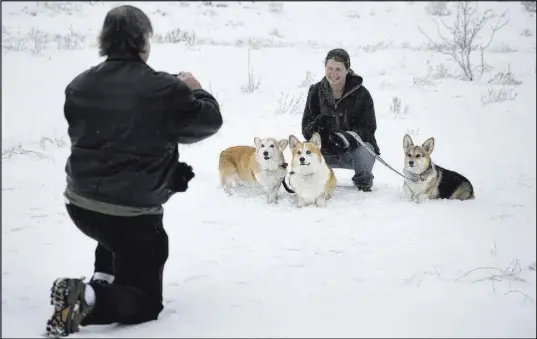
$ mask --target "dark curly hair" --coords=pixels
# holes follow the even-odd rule
[[[143,11],[136,7],[128,5],[123,5],[112,9],[106,14],[101,32],[99,36],[99,56],[108,56],[114,53],[122,53],[137,54],[145,52],[149,37],[153,34],[153,28],[150,19]]]
[[[343,49],[339,48],[329,51],[325,59],[325,66],[330,59],[332,59],[335,61],[343,63],[346,69],[349,70],[350,68],[350,57],[348,53]]]

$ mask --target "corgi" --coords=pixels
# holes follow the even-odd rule
[[[467,178],[458,173],[439,166],[433,163],[431,159],[431,154],[435,145],[435,139],[431,137],[424,142],[421,146],[415,146],[411,137],[407,133],[403,139],[403,148],[405,153],[404,174],[407,178],[404,179],[403,191],[405,197],[413,201],[420,203],[427,199],[451,199],[466,200],[475,198],[473,186]]]
[[[249,146],[235,146],[228,148],[221,152],[219,160],[219,172],[221,185],[227,194],[232,195],[233,193],[232,189],[238,184],[243,186],[262,190],[266,195],[266,199],[267,203],[277,203],[279,189],[287,174],[287,165],[283,152],[289,143],[287,139],[278,140],[274,138],[263,138],[255,137],[254,140],[255,147]]]
[[[337,183],[333,170],[327,164],[321,152],[321,138],[318,133],[314,133],[308,142],[301,142],[293,135],[289,135],[289,145],[292,154],[292,158],[288,180],[289,185],[292,187],[298,198],[298,207],[303,207],[307,205],[314,204],[318,207],[325,207],[327,202],[332,196]]]

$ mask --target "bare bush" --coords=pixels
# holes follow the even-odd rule
[[[532,13],[536,13],[536,1],[521,1],[521,4],[527,11]]]
[[[87,47],[87,35],[77,32],[76,33],[71,26],[65,34],[51,34],[36,28],[30,29],[26,34],[20,35],[15,35],[3,26],[2,31],[2,48],[6,51],[26,51],[36,55],[39,55],[48,48],[55,48],[58,50],[77,50]]]
[[[496,283],[507,282],[509,290],[503,294],[506,295],[513,293],[519,293],[527,300],[534,302],[534,298],[519,290],[515,290],[511,289],[512,284],[517,283],[527,283],[527,280],[520,275],[524,272],[519,260],[514,258],[506,268],[502,268],[489,266],[478,267],[470,270],[464,273],[460,273],[456,278],[448,278],[442,275],[434,265],[432,271],[427,268],[424,272],[414,274],[405,281],[406,285],[416,279],[418,287],[423,281],[424,277],[429,275],[434,276],[445,282],[459,283],[466,282],[477,283],[490,282],[493,291],[496,292]]]
[[[252,49],[248,48],[248,60],[247,64],[248,68],[248,74],[247,83],[241,87],[242,91],[245,93],[250,93],[254,92],[259,89],[261,81],[261,79],[257,77],[254,71],[254,67],[251,64],[251,50]]]
[[[299,85],[300,88],[304,88],[308,87],[309,88],[315,81],[314,75],[310,71],[306,71],[306,73],[305,77],[301,82]]]
[[[411,136],[419,136],[419,128],[415,129],[413,129],[407,128],[406,133],[407,134]]]
[[[83,34],[75,32],[71,26],[67,34],[63,35],[58,34],[54,36],[54,40],[56,41],[58,50],[74,50],[81,49],[85,47],[86,36]]]
[[[277,40],[272,37],[260,37],[256,38],[249,38],[248,40],[240,39],[235,40],[234,42],[229,44],[227,43],[218,43],[221,45],[233,45],[237,47],[243,47],[247,46],[251,49],[256,50],[263,48],[277,48],[293,46],[293,43],[287,42],[281,40]]]
[[[158,33],[154,35],[153,40],[157,43],[177,43],[184,42],[185,45],[189,46],[193,46],[199,43],[198,42],[195,32],[187,31],[183,31],[179,28],[175,28],[167,32],[163,35]]]
[[[435,2],[430,2],[426,5],[425,9],[428,14],[435,16],[447,16],[451,15],[451,12],[447,6],[447,2],[445,1],[433,1]]]
[[[465,79],[472,81],[475,80],[475,72],[479,71],[482,76],[488,67],[485,62],[484,55],[485,51],[490,45],[493,40],[495,33],[506,25],[509,20],[503,20],[505,13],[499,16],[491,10],[486,10],[482,15],[477,12],[477,9],[471,6],[469,1],[458,1],[457,7],[456,17],[452,25],[446,24],[441,17],[440,22],[447,33],[443,33],[437,20],[433,20],[436,26],[440,42],[435,41],[419,27],[420,32],[427,38],[435,51],[447,55],[462,69]],[[491,20],[497,18],[495,25],[490,25],[491,33],[487,43],[477,42],[480,33],[483,29]],[[480,55],[480,65],[474,66],[472,59],[472,55],[474,51],[479,51]]]
[[[2,160],[8,160],[18,155],[29,155],[34,156],[41,160],[44,159],[48,159],[48,156],[40,152],[30,150],[23,148],[21,144],[17,146],[2,150]]]
[[[429,74],[428,74],[424,76],[417,76],[413,77],[413,86],[422,87],[432,86],[436,84],[435,83],[431,78]]]
[[[62,1],[40,1],[36,3],[38,7],[37,13],[41,13],[51,15],[56,15],[60,13],[68,13],[66,14],[71,15],[82,10],[81,3],[76,2]]]
[[[522,81],[516,80],[513,73],[512,73],[510,69],[510,64],[505,72],[499,72],[492,77],[488,82],[489,84],[502,85],[518,85],[522,84]]]
[[[491,47],[490,51],[494,53],[513,53],[518,51],[517,49],[513,48],[509,45],[505,43],[501,43]]]
[[[67,144],[63,138],[62,137],[58,138],[56,137],[52,138],[46,137],[42,137],[40,141],[40,144],[41,148],[45,149],[47,146],[47,145],[51,145],[61,148],[65,147]]]
[[[392,42],[388,42],[382,41],[375,44],[370,44],[362,46],[361,47],[364,51],[368,53],[372,53],[377,51],[380,50],[384,50],[389,48],[393,46]]]
[[[433,79],[441,79],[445,78],[452,77],[444,63],[439,63],[441,64],[437,64],[434,68],[433,67],[430,74]]]
[[[275,111],[275,115],[282,115],[287,114],[294,115],[298,115],[303,113],[304,105],[304,100],[303,96],[299,96],[294,94],[290,95],[291,94],[281,93],[276,110]]]
[[[38,29],[32,28],[28,33],[28,39],[30,43],[29,47],[28,45],[30,51],[34,54],[41,54],[46,47],[47,41],[49,40],[48,33],[45,32]]]
[[[495,88],[489,88],[488,94],[481,97],[481,101],[483,105],[486,105],[501,102],[513,100],[519,95],[512,89],[502,88],[497,89]]]
[[[444,63],[440,63],[433,67],[428,59],[427,64],[427,72],[425,76],[418,76],[413,78],[413,86],[430,86],[435,84],[434,80],[444,79],[445,78],[452,77]]]
[[[410,110],[408,106],[406,104],[402,112],[401,111],[402,103],[400,98],[396,96],[392,98],[392,103],[390,106],[390,111],[393,115],[394,118],[399,119],[404,119],[410,115]]]

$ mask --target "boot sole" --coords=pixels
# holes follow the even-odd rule
[[[81,313],[79,302],[83,296],[85,284],[81,281],[76,279],[67,279],[61,278],[56,280],[55,280],[51,288],[51,303],[54,307],[54,314],[60,314],[62,326],[64,328],[57,328],[60,326],[55,326],[53,328],[51,320],[47,323],[47,333],[51,336],[65,336],[71,333],[78,332],[80,322],[75,319],[77,314]]]

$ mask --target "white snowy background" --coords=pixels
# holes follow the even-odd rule
[[[192,165],[196,174],[187,193],[174,196],[165,206],[165,225],[170,237],[170,255],[164,274],[165,309],[158,321],[138,326],[86,327],[72,337],[426,337],[535,337],[536,333],[536,200],[536,14],[519,2],[479,2],[479,14],[488,9],[510,21],[496,33],[484,55],[488,68],[471,82],[461,78],[461,69],[445,55],[436,52],[419,28],[439,42],[434,19],[453,23],[457,9],[455,1],[433,6],[430,2],[332,2],[334,3],[205,2],[133,3],[148,13],[156,29],[149,64],[156,69],[172,72],[190,71],[219,99],[225,124],[217,135],[196,145],[181,148],[181,159]],[[100,62],[95,42],[106,11],[120,2],[2,2],[2,337],[38,337],[44,334],[46,320],[50,316],[49,289],[56,277],[91,276],[95,243],[78,231],[66,215],[62,195],[65,184],[64,164],[70,150],[63,113],[64,88],[75,75]],[[476,189],[476,201],[429,201],[417,206],[398,197],[403,179],[377,162],[374,169],[375,185],[372,193],[360,193],[352,186],[351,171],[336,170],[339,186],[326,208],[296,208],[295,200],[282,189],[279,205],[266,205],[261,196],[226,196],[219,186],[217,169],[220,150],[236,144],[253,144],[254,136],[284,138],[293,133],[302,139],[300,123],[308,86],[322,78],[324,58],[329,49],[343,47],[351,54],[351,68],[360,75],[374,98],[378,124],[377,137],[384,160],[400,170],[403,166],[402,137],[408,132],[417,144],[435,136],[434,162],[468,176]],[[487,42],[491,31],[487,24],[477,40]],[[479,51],[474,52],[473,62],[479,63]]]

